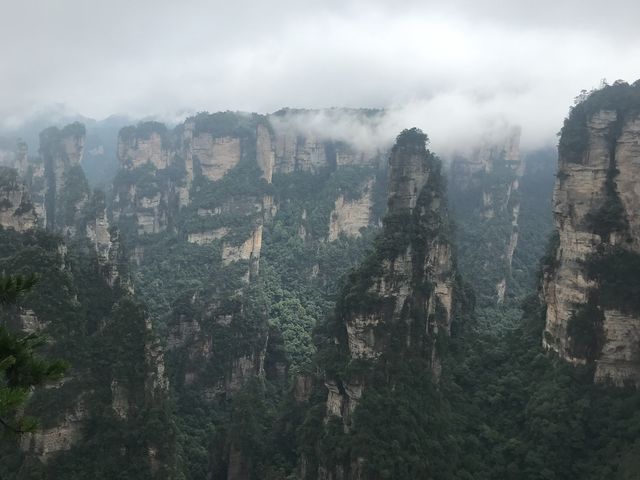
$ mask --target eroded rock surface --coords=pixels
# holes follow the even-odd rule
[[[546,267],[543,285],[543,296],[547,306],[543,345],[570,362],[595,364],[595,381],[621,385],[626,382],[640,383],[640,310],[624,291],[640,280],[637,269],[640,257],[640,116],[632,109],[633,98],[617,104],[617,108],[603,109],[593,105],[607,95],[633,93],[635,87],[621,85],[606,88],[593,94],[582,103],[575,107],[562,132],[557,180],[554,195],[554,215],[557,234],[557,244]]]

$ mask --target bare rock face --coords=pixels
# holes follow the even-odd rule
[[[0,138],[0,166],[15,168],[20,176],[24,177],[28,169],[28,147],[27,143],[20,139],[12,140],[7,140]]]
[[[379,166],[386,152],[381,152],[377,147],[364,147],[353,144],[347,139],[338,138],[335,134],[328,133],[317,126],[319,118],[324,122],[338,121],[342,114],[353,116],[348,119],[351,123],[366,125],[367,119],[352,112],[342,112],[338,110],[291,110],[285,109],[268,117],[271,128],[271,141],[274,158],[273,172],[285,174],[297,171],[317,172],[323,169],[345,166]]]
[[[96,205],[96,213],[95,217],[89,220],[86,225],[86,233],[87,237],[96,250],[99,263],[103,266],[106,264],[109,258],[109,253],[112,245],[111,241],[110,224],[107,214],[106,205],[104,201],[104,194],[100,193],[95,200],[100,205]]]
[[[262,232],[263,228],[260,224],[252,233],[250,237],[241,244],[237,245],[225,243],[223,246],[222,260],[224,265],[243,260],[253,260],[257,262],[259,260],[262,242]]]
[[[275,164],[275,151],[273,146],[273,142],[270,130],[264,124],[259,124],[257,127],[256,138],[257,136],[257,162],[263,173],[263,177],[268,183],[272,182],[273,173]]]
[[[447,211],[439,160],[426,149],[427,136],[417,129],[402,131],[392,151],[390,161],[388,212],[384,219],[384,227],[375,251],[349,279],[338,301],[334,323],[331,328],[335,336],[333,343],[349,362],[360,362],[363,366],[358,371],[343,375],[327,374],[326,421],[339,418],[346,432],[351,431],[355,411],[369,388],[375,388],[373,377],[377,365],[388,365],[398,361],[402,364],[416,361],[425,368],[424,375],[438,379],[441,367],[437,346],[441,335],[450,335],[454,306],[455,273],[453,257],[447,234],[448,230]],[[363,459],[353,458],[349,464],[330,469],[320,464],[317,478],[361,479],[359,466]]]
[[[51,457],[60,452],[71,450],[76,444],[82,440],[82,431],[87,415],[87,411],[82,398],[77,400],[74,408],[66,412],[62,420],[52,427],[43,429],[34,433],[26,434],[21,440],[21,450],[30,452],[38,457],[41,462],[46,463]]]
[[[372,192],[374,179],[369,179],[364,186],[360,198],[353,199],[345,198],[344,193],[336,199],[334,209],[331,214],[330,220],[328,241],[336,240],[342,234],[352,237],[356,237],[360,235],[360,230],[370,225],[371,221],[371,212],[373,205]]]
[[[459,156],[453,159],[451,169],[450,189],[459,227],[460,255],[460,269],[478,289],[480,303],[502,303],[509,288],[512,260],[518,241],[519,200],[518,196],[519,184],[524,171],[524,164],[521,160],[519,151],[520,127],[505,127],[502,131],[488,137],[467,156]],[[478,235],[490,240],[478,242]]]
[[[554,197],[554,215],[557,232],[557,243],[545,271],[542,293],[547,306],[546,322],[543,345],[571,363],[594,365],[596,381],[621,385],[627,382],[640,383],[640,309],[633,294],[640,280],[640,187],[640,115],[636,112],[640,102],[639,88],[618,84],[593,93],[574,108],[563,129],[559,149],[559,165]],[[611,106],[603,109],[602,102]]]
[[[50,127],[40,133],[40,153],[42,157],[44,166],[44,205],[46,213],[46,229],[59,231],[72,236],[76,233],[82,210],[88,200],[89,194],[88,184],[80,165],[84,153],[86,132],[84,125],[76,122],[59,129],[55,127]]]
[[[206,231],[198,233],[189,233],[187,239],[188,243],[194,243],[199,245],[203,245],[211,243],[215,241],[223,238],[229,233],[229,229],[225,227],[222,227],[217,229]]]
[[[204,176],[213,181],[221,179],[225,174],[239,163],[241,156],[240,139],[235,137],[226,136],[219,138],[214,138],[210,133],[202,133],[193,137],[193,155],[199,162]]]
[[[328,165],[327,154],[324,143],[320,139],[313,135],[301,137],[294,132],[290,131],[277,133],[275,139],[276,171],[284,173],[288,173],[299,170],[304,171],[316,171]]]
[[[13,229],[20,232],[35,228],[36,224],[36,215],[35,210],[26,187],[20,180],[15,169],[4,167],[0,167],[0,226]]]
[[[128,169],[134,169],[149,164],[153,166],[157,169],[162,169],[168,167],[170,154],[167,138],[168,133],[165,126],[157,122],[147,122],[136,127],[127,127],[122,130],[118,138],[118,148],[117,146],[118,157],[122,166]]]

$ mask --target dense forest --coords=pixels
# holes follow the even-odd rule
[[[639,274],[635,179],[640,152],[636,146],[640,84],[615,83],[582,96],[565,121],[557,148],[520,153],[513,128],[497,143],[483,145],[470,154],[442,159],[431,148],[426,131],[404,129],[388,147],[365,148],[342,139],[282,126],[284,120],[300,122],[309,111],[284,109],[272,116],[229,112],[196,114],[174,128],[152,121],[120,129],[120,118],[100,126],[76,124],[44,129],[23,164],[24,149],[7,142],[14,164],[0,171],[0,294],[16,287],[7,279],[37,276],[23,293],[0,303],[0,420],[17,426],[23,417],[37,420],[30,432],[0,431],[0,479],[316,479],[321,480],[408,479],[636,479],[640,471],[640,396],[634,374],[636,344]],[[35,359],[59,360],[46,377],[16,380],[15,344],[37,338]],[[575,295],[566,329],[551,323],[549,311],[561,303],[568,271],[585,280],[584,296]],[[348,110],[357,122],[373,122],[382,111]],[[8,402],[4,389],[19,385],[36,386]],[[583,199],[585,169],[595,182]],[[630,351],[622,360],[608,351]]]

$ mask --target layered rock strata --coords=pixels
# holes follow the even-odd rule
[[[573,109],[563,128],[560,141],[558,172],[554,195],[554,214],[557,238],[546,264],[542,294],[547,306],[543,345],[571,363],[593,365],[595,382],[611,382],[618,385],[640,382],[640,306],[635,298],[640,280],[640,191],[638,187],[640,178],[640,85],[617,84],[592,93]]]

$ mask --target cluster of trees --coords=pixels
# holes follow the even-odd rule
[[[362,179],[374,177],[374,222],[382,216],[385,202],[384,176],[365,166],[274,176],[273,185],[266,185],[253,161],[256,154],[243,146],[243,161],[219,182],[195,181],[191,204],[165,233],[133,240],[144,249],[144,258],[133,274],[139,295],[149,308],[105,284],[91,247],[81,241],[71,245],[66,259],[58,255],[59,239],[39,233],[21,235],[0,230],[1,268],[17,274],[0,278],[0,304],[3,322],[16,317],[15,304],[22,295],[43,321],[55,342],[45,347],[41,336],[15,334],[0,326],[0,422],[7,433],[16,434],[35,428],[29,414],[41,417],[43,428],[55,425],[61,411],[83,391],[90,411],[83,433],[86,442],[60,455],[45,468],[30,464],[17,474],[25,460],[13,443],[2,450],[1,478],[173,478],[226,477],[230,458],[240,458],[245,478],[273,480],[298,477],[300,457],[305,459],[307,476],[314,479],[317,466],[350,465],[368,479],[490,480],[632,479],[640,469],[640,395],[635,388],[616,389],[592,385],[589,368],[573,368],[548,356],[539,345],[545,312],[535,296],[525,298],[524,291],[533,292],[537,260],[542,256],[550,223],[548,203],[539,202],[540,196],[549,196],[552,179],[547,170],[530,172],[521,187],[520,246],[514,257],[514,274],[521,287],[509,304],[474,310],[474,287],[459,283],[454,333],[440,352],[443,373],[434,380],[429,360],[421,355],[395,355],[393,350],[376,360],[350,363],[335,345],[336,323],[345,308],[367,307],[369,281],[384,260],[411,245],[418,249],[426,242],[405,214],[386,217],[384,234],[375,240],[377,228],[365,228],[360,237],[326,242],[331,211],[339,194],[353,200],[363,193]],[[185,243],[184,233],[228,225],[198,217],[197,209],[259,198],[266,194],[275,195],[280,209],[264,231],[259,277],[247,285],[248,260],[222,265],[220,240],[206,246]],[[165,338],[173,323],[194,319],[209,336],[213,361],[187,365],[188,357],[174,352],[167,355],[175,404],[148,392],[149,353],[156,345],[148,327],[150,315]],[[342,375],[348,370],[366,372],[368,384],[348,432],[337,418],[325,422],[326,402],[325,375]],[[591,259],[589,274],[612,287],[599,292],[603,299],[622,297],[629,308],[637,309],[637,258],[613,252],[613,256]],[[264,378],[251,379],[236,391],[221,396],[215,388],[228,376],[230,363],[244,353],[258,351],[268,338]],[[504,217],[488,229],[466,230],[468,261],[477,275],[495,259],[477,244],[494,244],[507,233],[511,219]],[[253,136],[256,119],[228,113],[196,115],[196,131]],[[146,168],[121,174],[117,181],[154,192],[171,179]],[[513,171],[506,165],[493,177],[480,179],[483,187],[498,192],[513,179]],[[220,217],[233,227],[238,240],[254,227],[255,216]],[[131,399],[127,417],[113,412],[113,382]],[[74,374],[60,389],[44,394],[36,387],[69,371],[68,361]],[[148,135],[160,127],[150,124],[123,133]],[[440,218],[425,218],[436,234],[447,227]],[[212,311],[230,316],[230,323],[206,321]],[[145,461],[152,449],[158,470],[153,473]],[[187,386],[187,368],[201,375]],[[51,363],[37,355],[42,348],[49,358],[65,358]],[[390,330],[389,337],[397,343],[406,337]],[[40,271],[40,283],[24,273]],[[575,326],[588,337],[590,324]],[[301,382],[309,385],[304,395],[296,391]],[[444,192],[444,186],[436,182],[433,191]],[[408,131],[408,141],[422,132]],[[358,264],[360,273],[347,273]]]
[[[0,279],[0,375],[0,418],[4,425],[0,451],[0,477],[8,479],[43,478],[111,478],[122,475],[132,478],[150,478],[153,469],[148,449],[154,449],[158,475],[174,475],[177,462],[175,432],[170,405],[150,357],[155,347],[146,309],[118,287],[109,287],[99,266],[94,249],[85,239],[69,240],[65,250],[60,238],[42,231],[20,233],[0,228],[0,271],[13,273]],[[38,457],[41,452],[38,437],[57,434],[55,430],[70,422],[69,432],[63,428],[59,433],[61,441],[69,441],[73,448],[55,455],[44,464]],[[120,414],[114,407],[114,390],[116,384],[120,389],[126,414]],[[150,378],[158,378],[159,386],[150,384]],[[42,388],[43,384],[60,378],[48,387]],[[23,451],[25,447],[35,448],[34,452]],[[26,431],[34,435],[24,437]]]
[[[49,361],[39,356],[37,350],[45,344],[46,340],[43,336],[33,333],[16,334],[0,324],[0,374],[2,378],[0,382],[0,424],[4,429],[3,434],[10,433],[22,434],[32,431],[36,428],[37,422],[35,418],[21,414],[21,410],[30,393],[32,387],[40,386],[46,382],[60,379],[69,366],[63,361]],[[1,313],[4,317],[18,302],[21,296],[30,291],[37,281],[37,277],[33,274],[26,276],[18,275],[0,276],[0,303]]]

